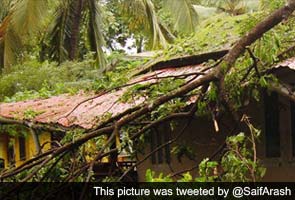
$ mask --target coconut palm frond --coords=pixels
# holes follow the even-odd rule
[[[12,65],[16,62],[17,58],[20,54],[20,52],[23,47],[23,41],[29,40],[30,36],[37,31],[40,27],[46,14],[46,6],[47,0],[40,1],[32,0],[24,0],[12,1],[12,0],[8,2],[11,7],[8,15],[4,19],[0,27],[0,38],[2,41],[2,52],[0,60],[2,61],[1,65],[7,68]]]
[[[4,37],[8,29],[9,24],[11,19],[11,17],[9,14],[3,21],[0,25],[0,39]]]
[[[151,0],[144,0],[145,5],[145,9],[149,26],[150,27],[152,28],[153,42],[152,48],[154,49],[158,46],[156,45],[159,44],[163,46],[165,49],[167,46],[167,41],[163,31],[162,33],[162,31],[161,26],[157,16],[155,10],[154,6]]]
[[[166,47],[168,43],[167,38],[171,37],[172,34],[166,28],[166,33],[162,31],[161,24],[157,16],[153,2],[150,0],[125,0],[123,3],[124,11],[129,17],[129,27],[131,31],[140,31],[144,30],[149,33],[148,37],[150,38],[152,49],[154,49],[160,46]]]
[[[3,39],[0,38],[0,71],[4,65],[4,43]]]
[[[99,66],[101,69],[105,69],[106,65],[106,60],[105,55],[102,48],[105,46],[105,42],[102,30],[103,26],[103,23],[102,10],[100,6],[96,0],[88,0],[88,6],[90,17],[88,30],[89,32],[89,38],[91,49],[92,50],[96,52],[97,61]]]
[[[3,40],[3,62],[3,66],[8,69],[9,69],[9,67],[16,63],[17,59],[17,58],[20,54],[23,44],[21,39],[17,33],[15,33],[13,29],[8,29]]]
[[[195,32],[198,22],[198,14],[194,8],[192,3],[191,0],[165,0],[165,6],[164,6],[171,14],[172,18],[174,22],[174,30],[180,33],[190,33]]]
[[[0,0],[0,6],[1,4],[0,9],[0,24],[2,21],[8,14],[9,13],[11,0]]]
[[[34,33],[39,29],[42,24],[44,18],[47,14],[47,0],[19,0],[14,5],[11,10],[12,15],[11,18],[11,28],[13,28],[14,32],[19,35],[22,35],[22,37],[25,37]]]
[[[10,21],[10,16],[6,16],[3,21],[0,25],[0,69],[5,66],[4,65],[5,61],[4,62],[5,53],[4,49],[5,49],[4,43],[5,39],[5,36],[8,30],[8,26]]]
[[[65,0],[59,5],[54,15],[54,18],[51,23],[47,31],[46,36],[48,38],[50,45],[47,45],[45,49],[49,50],[48,51],[48,56],[52,59],[57,61],[60,63],[64,61],[68,58],[69,50],[69,44],[65,41],[69,41],[70,36],[71,34],[72,20],[73,20],[72,11],[71,0]]]

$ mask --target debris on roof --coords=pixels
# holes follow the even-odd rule
[[[144,84],[159,81],[159,78],[167,78],[173,76],[187,76],[186,79],[188,81],[195,77],[194,73],[200,75],[206,67],[201,64],[199,65],[182,67],[180,68],[171,68],[161,69],[136,77],[127,84],[130,85],[108,93],[97,94],[91,93],[82,93],[74,95],[70,95],[66,94],[49,98],[50,99],[43,99],[31,100],[13,103],[4,103],[0,104],[0,116],[11,119],[31,121],[35,123],[48,124],[56,124],[65,127],[72,127],[77,126],[86,129],[91,129],[102,123],[109,116],[116,116],[133,107],[144,103],[147,100],[143,97],[132,100],[132,102],[125,103],[119,100],[122,96],[131,85],[137,83]],[[28,119],[26,113],[29,111],[36,113]]]

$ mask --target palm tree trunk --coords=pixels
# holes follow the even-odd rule
[[[140,38],[136,39],[137,53],[141,53],[143,50],[143,38],[141,35]]]
[[[78,46],[80,24],[82,16],[83,4],[83,0],[74,0],[73,4],[74,10],[74,19],[72,24],[72,28],[70,42],[70,47],[69,58],[70,60],[74,60],[76,58]]]

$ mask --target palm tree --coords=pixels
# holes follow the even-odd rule
[[[149,46],[153,49],[157,48],[157,46],[167,47],[167,41],[171,40],[174,36],[170,32],[160,21],[155,10],[154,3],[150,0],[124,0],[122,2],[123,8],[123,12],[129,19],[128,25],[129,29],[135,32],[140,32],[145,34],[149,39]]]
[[[135,0],[123,0],[124,9],[128,17],[134,19],[129,22],[129,28],[133,30],[144,30],[145,33],[149,33],[149,36],[152,36],[153,40],[149,42],[153,45],[147,45],[152,47],[151,49],[155,48],[159,44],[162,46],[167,46],[167,42],[172,41],[176,37],[173,35],[182,34],[189,34],[193,33],[197,30],[198,20],[198,15],[194,6],[195,0]],[[162,7],[165,12],[169,13],[171,18],[172,24],[172,28],[167,28],[167,26],[160,20],[154,4],[161,8]],[[143,25],[145,26],[140,26],[139,24]],[[145,29],[148,28],[148,30]]]
[[[96,52],[96,57],[100,66],[104,67],[106,62],[102,48],[105,45],[102,30],[102,14],[99,2],[95,0],[63,0],[65,1],[60,1],[54,14],[54,16],[45,35],[45,39],[47,39],[48,43],[45,42],[43,48],[48,55],[49,59],[57,60],[60,63],[66,60],[73,60],[77,58],[78,54],[78,49],[80,38],[80,31],[85,23],[86,25],[87,39],[90,45],[90,50]]]
[[[63,0],[50,2],[55,12],[48,12],[47,4],[47,0],[0,0],[6,4],[6,9],[0,8],[0,15],[3,19],[0,25],[0,66],[8,67],[16,62],[17,56],[21,54],[24,44],[38,32],[40,33],[45,32],[40,29],[43,24],[45,18],[50,22],[42,40],[43,42],[41,55],[51,60],[55,60],[60,63],[66,60],[74,60],[81,56],[79,49],[82,39],[85,40],[83,45],[89,50],[95,52],[98,63],[100,67],[104,67],[106,63],[103,50],[105,43],[104,39],[103,16],[104,13],[102,7],[108,0]],[[166,26],[162,23],[157,14],[153,0],[118,0],[117,3],[123,5],[123,14],[128,16],[127,21],[129,29],[136,34],[143,35],[148,44],[147,46],[151,49],[162,47],[166,47],[168,43],[174,39],[174,36]],[[165,7],[172,13],[174,24],[174,31],[181,33],[194,32],[196,25],[197,15],[192,5],[190,0],[160,0],[165,2]]]
[[[0,66],[10,66],[16,62],[16,56],[14,55],[20,54],[21,50],[23,49],[25,40],[36,33],[36,31],[40,28],[44,18],[46,15],[47,0],[38,1],[34,0],[1,0],[4,6],[0,8],[1,18],[2,20],[0,26]]]

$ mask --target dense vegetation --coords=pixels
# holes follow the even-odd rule
[[[284,0],[153,0],[71,0],[59,1],[11,0],[0,0],[0,39],[0,102],[15,102],[29,99],[44,98],[65,93],[75,94],[80,91],[99,91],[115,88],[127,83],[135,72],[154,63],[184,56],[193,55],[221,50],[230,50],[243,36],[271,13],[285,4]],[[229,111],[234,112],[244,105],[250,97],[258,101],[260,88],[268,88],[270,84],[277,81],[271,76],[263,73],[276,63],[290,56],[290,52],[285,53],[295,40],[293,17],[269,31],[254,43],[247,47],[247,51],[234,61],[235,67],[230,69],[224,78],[224,87],[231,105]],[[207,159],[200,163],[198,179],[193,179],[191,174],[184,174],[182,181],[256,181],[263,177],[265,170],[258,161],[252,159],[255,149],[249,147],[259,136],[260,131],[253,127],[250,122],[246,121],[250,133],[240,133],[227,139],[226,144],[228,152],[222,155],[219,162]],[[36,172],[34,166],[14,176],[8,176],[11,180],[72,181],[90,181],[92,168],[86,169],[91,165],[84,160],[85,154],[84,148],[91,142],[98,144],[95,152],[100,156],[101,151],[106,152],[112,148],[110,144],[104,145],[105,139],[100,135],[78,146],[69,146],[77,151],[65,151],[46,163]],[[173,113],[188,111],[183,96],[177,96],[132,120],[135,125],[123,124],[120,131],[122,143],[118,151],[126,151],[133,156],[136,148],[140,149],[148,139],[148,131],[135,142],[131,138],[143,129],[141,122],[161,120]],[[137,84],[129,88],[120,101],[126,102],[138,94],[148,96],[147,104],[153,105],[154,101],[181,88],[184,83],[182,79],[172,78],[162,81],[157,85],[144,85]],[[212,108],[206,105],[213,105],[226,112],[228,107],[222,105],[218,82],[210,80],[209,88],[204,86],[206,92],[202,95],[199,89],[188,91],[187,95],[201,95],[193,114],[211,117]],[[76,138],[83,138],[85,131],[73,130],[61,140],[61,145],[68,145]],[[147,181],[172,181],[171,176],[156,176],[150,169],[147,173]],[[191,153],[189,147],[180,148],[175,145],[173,153],[186,156]],[[136,57],[131,54],[154,51],[153,57]],[[221,166],[227,173],[215,175],[214,171],[217,166]],[[68,161],[75,157],[77,162],[74,168]],[[210,61],[206,63],[211,66],[218,66],[220,62]],[[111,176],[104,179],[106,181],[120,180]],[[9,125],[8,129],[15,134],[15,129]],[[242,154],[242,158],[238,157],[236,150]],[[172,121],[171,125],[172,129],[176,122]],[[112,116],[107,116],[106,121],[110,120]],[[249,70],[255,64],[255,70]]]
[[[16,58],[19,59],[18,64],[8,67],[3,68],[0,83],[0,99],[5,101],[22,100],[38,97],[38,91],[40,91],[40,96],[46,97],[68,92],[74,93],[80,90],[103,89],[108,86],[116,85],[115,80],[111,80],[107,84],[105,80],[109,78],[120,79],[116,73],[120,74],[122,70],[128,71],[132,68],[144,63],[146,59],[139,61],[132,59],[124,58],[130,50],[128,48],[133,48],[137,49],[137,42],[133,43],[131,47],[119,50],[111,45],[117,46],[120,44],[124,47],[127,39],[135,37],[143,37],[142,41],[146,43],[149,39],[149,36],[144,37],[139,35],[143,33],[132,33],[127,27],[123,26],[124,30],[109,30],[116,29],[112,26],[120,26],[119,22],[132,25],[132,22],[125,21],[120,17],[116,17],[117,13],[112,13],[113,6],[118,5],[110,0],[103,7],[106,13],[113,15],[113,20],[118,18],[121,20],[112,22],[105,22],[111,27],[104,27],[103,31],[106,38],[114,40],[108,42],[106,47],[111,53],[106,54],[108,65],[105,69],[101,69],[93,57],[92,51],[83,47],[78,51],[85,52],[75,61],[65,60],[63,63],[55,62],[55,57],[48,57],[44,61],[44,56],[40,56],[45,48],[42,44],[44,36],[42,34],[34,37],[33,43],[27,44],[24,48],[24,52],[20,54],[15,53]],[[197,31],[193,31],[189,34],[181,34],[165,49],[158,53],[156,61],[165,60],[176,56],[176,57],[214,51],[223,49],[227,49],[253,26],[268,13],[259,11],[254,13],[249,13],[233,16],[223,12],[217,11],[212,17],[208,17],[199,21],[196,26]],[[264,37],[265,43],[269,48],[260,47],[264,52],[259,52],[259,57],[268,56],[267,63],[271,64],[275,59],[273,55],[277,55],[281,51],[288,47],[286,41],[292,40],[292,29],[288,28],[293,24],[287,24]],[[172,19],[166,16],[167,12],[162,11],[162,8],[158,8],[160,17],[164,22],[168,20],[167,24],[171,24]],[[277,2],[268,6],[273,9],[282,5]],[[144,45],[142,50],[150,50],[149,45]],[[278,37],[285,32],[286,37],[282,38]],[[275,51],[268,55],[269,50]],[[48,7],[54,9],[53,4]],[[125,32],[121,37],[121,31]],[[276,44],[276,48],[273,48],[273,44]],[[38,43],[42,48],[37,47]],[[83,33],[84,29],[79,31]],[[5,53],[1,56],[5,57]],[[207,2],[202,5],[207,5]],[[220,30],[223,30],[221,35]],[[50,43],[51,47],[54,44]],[[120,38],[113,38],[115,36]],[[5,37],[1,40],[4,41]],[[123,81],[116,84],[125,82]],[[245,62],[251,62],[250,60]]]

